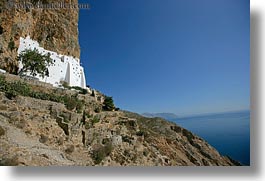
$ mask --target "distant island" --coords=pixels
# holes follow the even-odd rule
[[[172,113],[143,113],[142,115],[146,117],[151,118],[159,117],[169,120],[177,119],[178,117],[176,114]]]

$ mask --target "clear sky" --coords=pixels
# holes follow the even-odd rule
[[[109,96],[113,96],[116,105],[122,109],[128,110],[140,113],[147,112],[170,112],[183,115],[240,110],[249,109],[250,102],[250,19],[249,0],[86,0],[79,0],[79,2],[86,2],[91,4],[91,10],[81,10],[79,24],[79,38],[81,49],[81,61],[85,69],[87,84]]]

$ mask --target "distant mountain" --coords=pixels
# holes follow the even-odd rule
[[[142,115],[149,118],[160,117],[168,120],[172,120],[178,118],[178,116],[176,114],[172,113],[143,113]]]

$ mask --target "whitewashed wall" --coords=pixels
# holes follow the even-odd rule
[[[33,40],[28,36],[25,38],[20,37],[20,45],[18,49],[18,54],[27,49],[31,49],[32,51],[35,47],[41,54],[45,55],[44,54],[50,53],[51,57],[55,64],[48,67],[49,71],[49,77],[47,77],[47,76],[43,78],[38,75],[35,77],[37,78],[41,81],[52,84],[56,87],[58,87],[62,84],[59,83],[62,81],[68,82],[69,86],[78,86],[84,88],[86,88],[86,82],[85,78],[84,69],[80,64],[80,60],[71,56],[62,55],[58,54],[57,53],[52,51],[46,50],[44,48],[40,47],[38,42]],[[19,66],[20,70],[23,67],[21,62],[20,62]],[[26,74],[29,75],[29,73]]]

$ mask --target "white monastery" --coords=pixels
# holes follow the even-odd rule
[[[80,60],[71,56],[61,55],[57,53],[52,51],[46,50],[44,48],[40,47],[38,42],[33,40],[28,36],[25,38],[20,37],[20,44],[18,50],[18,54],[27,49],[35,50],[34,49],[36,48],[42,55],[50,53],[50,57],[54,62],[54,64],[48,67],[49,72],[49,76],[42,77],[37,75],[36,78],[43,82],[49,83],[56,87],[60,87],[62,83],[62,82],[66,82],[70,86],[77,86],[82,88],[86,88],[86,82],[85,78],[84,69],[80,64]],[[20,61],[19,66],[19,70],[23,67],[22,63]],[[29,73],[26,75],[30,76]]]

